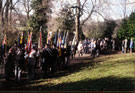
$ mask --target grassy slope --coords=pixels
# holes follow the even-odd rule
[[[134,91],[135,89],[135,54],[117,54],[115,55],[103,56],[96,58],[93,60],[85,60],[84,63],[85,64],[79,65],[79,70],[74,66],[68,69],[74,72],[69,74],[61,76],[61,77],[45,79],[41,79],[34,82],[33,83],[26,86],[28,89],[43,90],[50,91],[50,90],[55,91],[114,91],[123,91],[125,90],[130,91]],[[77,70],[78,71],[75,71],[73,70]],[[59,72],[58,74],[60,74]]]

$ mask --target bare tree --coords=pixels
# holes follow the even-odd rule
[[[87,20],[88,22],[88,18],[89,20],[93,14],[96,13],[101,16],[105,19],[104,15],[101,13],[100,12],[101,9],[99,8],[104,8],[102,6],[107,3],[108,3],[106,0],[106,2],[103,0],[84,0],[84,2],[82,2],[79,0],[76,1],[77,5],[76,6],[72,6],[72,8],[76,8],[76,27],[75,25],[76,31],[76,37],[78,42],[79,38],[78,35],[79,37],[79,32],[80,28],[84,25]],[[84,15],[87,15],[83,20],[79,19]],[[81,22],[79,21],[81,20]]]
[[[10,11],[9,18],[10,26],[12,23],[12,16],[13,10],[16,11],[15,7],[16,5],[20,0],[18,0],[14,3],[13,4],[13,0],[10,0],[10,4],[9,11]]]
[[[13,29],[11,25],[13,24],[11,23],[12,21],[12,11],[16,9],[15,8],[16,4],[21,0],[15,0],[17,1],[14,0],[14,3],[13,0],[0,0],[0,39],[1,37],[0,41],[1,41],[5,33],[8,34],[6,33],[11,33],[9,32],[14,30]]]
[[[129,14],[133,11],[135,10],[135,6],[134,8],[135,4],[135,1],[127,0],[121,0],[119,3],[119,9],[121,12],[121,19],[126,19]]]
[[[21,0],[17,0],[14,4],[13,1],[14,0],[6,0],[5,2],[2,0],[0,2],[0,12],[2,23],[3,24],[8,24],[9,18],[11,22],[12,17],[11,19],[12,10],[15,10],[15,5]],[[9,17],[10,15],[10,19]]]
[[[122,11],[123,11],[123,15],[124,19],[126,18],[127,14],[126,15],[127,11],[127,1],[129,0],[122,0],[125,2],[121,3],[121,4],[123,8]]]
[[[31,5],[31,0],[22,0],[21,3],[24,8],[24,12],[26,13],[27,17],[27,19],[29,19],[31,11],[32,11],[32,9],[30,5]]]

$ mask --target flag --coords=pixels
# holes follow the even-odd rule
[[[67,40],[68,34],[68,30],[66,34],[65,43]]]
[[[61,44],[62,42],[61,37],[61,33],[59,32],[58,38],[57,47],[61,48]]]
[[[72,42],[72,45],[76,45],[75,44],[76,37],[75,34]]]
[[[64,32],[63,38],[62,41],[63,46],[65,42],[65,40],[66,32]]]
[[[65,38],[64,48],[66,48],[67,44],[67,43],[68,31],[67,32]]]
[[[20,45],[24,44],[23,43],[23,31],[21,34],[20,41]]]
[[[41,51],[42,47],[42,33],[40,28],[40,34],[38,42],[38,49],[40,49]]]
[[[51,44],[51,42],[52,32],[48,32],[47,39],[47,44]]]
[[[6,46],[7,42],[5,41],[7,41],[7,37],[5,33],[4,38],[2,44],[2,55],[5,54],[6,50]]]
[[[58,34],[58,30],[55,34],[54,41],[54,45],[57,45]]]
[[[27,45],[25,49],[26,49],[28,53],[30,53],[32,48],[32,32],[30,32],[28,36],[28,38]]]
[[[59,56],[61,56],[61,46],[62,42],[61,37],[61,33],[59,33],[58,40],[59,52]]]

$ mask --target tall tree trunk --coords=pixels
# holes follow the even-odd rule
[[[2,0],[0,0],[0,14],[2,11]]]
[[[6,1],[6,5],[5,16],[5,21],[7,25],[8,22],[8,16],[10,3],[10,0],[8,0]]]
[[[9,20],[10,22],[10,26],[12,23],[12,12],[13,4],[12,0],[10,0],[10,6],[11,4],[10,11],[10,16]]]
[[[29,21],[29,15],[30,15],[28,11],[27,13],[27,18]]]
[[[30,0],[27,0],[27,5],[28,9],[27,14],[27,18],[29,21],[30,9]]]
[[[77,4],[76,13],[76,22],[75,20],[76,24],[75,28],[76,30],[76,38],[78,44],[79,38],[79,34],[80,30],[79,32],[80,28],[80,0],[77,0]]]
[[[10,4],[10,0],[6,0],[6,3],[5,14],[4,27],[5,27],[4,31],[6,31],[3,33],[7,33],[8,29],[8,23],[9,11]]]
[[[0,0],[0,45],[2,41],[2,0]]]

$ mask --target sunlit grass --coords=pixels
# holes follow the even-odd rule
[[[77,72],[72,73],[68,75],[59,77],[58,78],[42,79],[35,81],[35,83],[26,86],[29,87],[40,87],[39,90],[77,90],[118,90],[118,89],[122,90],[133,90],[131,86],[126,85],[126,88],[130,88],[129,89],[125,89],[124,85],[122,88],[122,84],[127,84],[128,83],[133,82],[133,85],[135,85],[135,54],[118,54],[114,55],[103,56],[96,58],[93,60],[88,60],[89,64]],[[109,85],[107,86],[106,83],[108,83],[111,84]],[[124,82],[122,83],[123,79],[125,79]],[[112,83],[112,85],[117,85],[115,86],[111,86]],[[110,86],[114,88],[112,88],[108,87]],[[76,70],[75,68],[74,70]],[[60,74],[59,72],[58,74]],[[70,71],[70,68],[69,69]],[[100,84],[102,85],[99,85]]]

